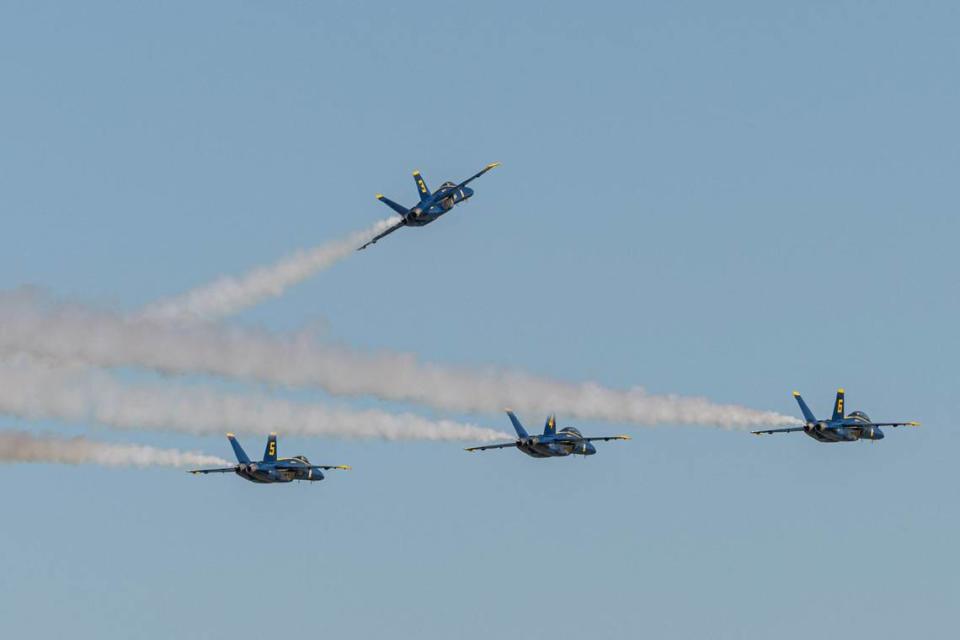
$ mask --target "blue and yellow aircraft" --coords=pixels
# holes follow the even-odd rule
[[[597,453],[592,441],[631,440],[630,436],[625,435],[596,437],[584,437],[575,427],[566,427],[558,431],[555,416],[548,416],[542,435],[529,435],[513,412],[509,410],[506,411],[517,434],[518,438],[515,442],[471,447],[465,450],[470,452],[494,449],[515,448],[534,458],[561,457],[572,455],[590,456]]]
[[[387,198],[381,194],[377,194],[376,198],[388,206],[401,216],[401,220],[372,239],[357,250],[362,250],[404,226],[419,227],[434,221],[450,210],[457,204],[464,202],[474,195],[474,191],[466,186],[471,182],[499,165],[499,161],[487,165],[484,169],[458,184],[448,181],[443,183],[435,192],[431,193],[419,171],[414,171],[413,176],[418,190],[420,201],[412,208],[408,209]]]
[[[873,422],[863,411],[855,411],[849,414],[844,413],[845,392],[842,388],[837,391],[832,417],[828,420],[818,420],[803,400],[799,392],[793,392],[805,420],[805,425],[798,427],[752,431],[756,435],[795,432],[803,432],[817,441],[827,443],[856,441],[862,439],[877,441],[885,437],[881,427],[919,426],[920,422]]]
[[[245,479],[257,483],[286,483],[294,480],[319,481],[325,479],[322,470],[339,469],[348,470],[352,467],[345,465],[312,465],[305,456],[297,456],[290,458],[277,458],[277,433],[270,433],[262,461],[251,461],[233,434],[228,432],[227,436],[238,460],[238,464],[232,467],[194,470],[188,472],[194,474],[225,473],[232,472]]]

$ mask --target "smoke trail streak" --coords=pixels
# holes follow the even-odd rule
[[[376,410],[356,411],[297,403],[261,396],[229,394],[206,389],[188,388],[167,385],[121,384],[109,376],[80,365],[52,364],[21,354],[0,360],[0,413],[31,419],[51,419],[95,423],[122,429],[170,430],[198,434],[222,433],[227,430],[258,434],[278,430],[286,435],[325,436],[352,438],[379,438],[391,440],[448,440],[491,441],[510,437],[498,431],[447,420],[434,421],[412,414],[392,414]]]
[[[147,446],[98,442],[81,437],[65,438],[50,436],[38,436],[24,431],[0,431],[0,463],[33,462],[37,463],[92,464],[111,467],[190,466],[230,466],[229,462],[219,457],[171,449],[163,449]]]
[[[143,310],[142,316],[149,319],[187,321],[210,321],[236,313],[266,299],[282,295],[286,289],[329,267],[350,255],[362,244],[398,221],[397,216],[380,221],[369,229],[351,234],[347,238],[324,244],[309,250],[299,252],[272,265],[256,269],[239,278],[227,276],[178,296],[151,304]]]
[[[797,423],[797,419],[773,412],[755,410],[736,405],[716,404],[704,398],[649,394],[643,388],[612,389],[593,383],[570,383],[516,371],[455,367],[419,362],[414,355],[391,352],[369,353],[321,343],[306,334],[279,336],[271,333],[210,325],[186,326],[126,317],[85,307],[50,303],[28,293],[0,295],[0,349],[18,350],[105,367],[138,366],[166,373],[203,373],[289,386],[319,387],[338,395],[370,395],[384,399],[413,402],[443,410],[487,413],[507,406],[526,413],[541,414],[553,411],[568,417],[645,425],[670,424],[693,424],[745,429],[763,425],[778,426]]]

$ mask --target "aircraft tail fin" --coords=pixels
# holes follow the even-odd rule
[[[263,458],[264,462],[275,462],[277,459],[277,433],[270,433],[268,438]]]
[[[807,405],[801,396],[799,392],[795,391],[794,390],[793,394],[797,401],[800,407],[802,413],[806,422],[811,423],[817,422],[816,418]]]
[[[528,434],[519,420],[515,414],[512,411],[508,410],[506,412],[519,438],[527,438]]]
[[[556,425],[555,413],[547,418],[546,422],[545,422],[543,434],[546,435],[555,435],[557,430]]]
[[[429,197],[431,193],[418,169],[413,172],[413,175],[418,191],[419,196],[421,201]]]
[[[408,209],[391,200],[387,198],[381,194],[377,194],[376,198],[388,206],[405,219],[409,212]]]
[[[249,458],[235,437],[233,433],[228,433],[227,437],[236,455],[238,462],[243,463],[249,463],[250,459]]]
[[[845,414],[844,412],[845,394],[844,389],[840,388],[837,392],[832,417],[833,420],[838,420],[844,418]]]

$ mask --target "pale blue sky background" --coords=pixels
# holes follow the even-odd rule
[[[477,183],[477,199],[433,226],[399,233],[237,320],[280,330],[325,323],[332,338],[357,346],[398,348],[444,363],[497,364],[577,380],[687,394],[795,414],[790,390],[802,389],[815,412],[826,413],[837,385],[876,419],[921,419],[925,428],[891,432],[883,443],[823,446],[801,436],[762,439],[706,427],[633,429],[634,442],[605,445],[593,460],[535,460],[509,453],[468,456],[457,445],[281,438],[281,451],[356,467],[317,486],[255,486],[230,477],[197,478],[175,471],[26,466],[0,468],[4,515],[0,531],[0,615],[6,636],[117,638],[216,638],[275,632],[300,636],[459,638],[856,638],[954,638],[960,586],[957,541],[957,300],[958,12],[955,3],[445,3],[62,3],[4,2],[0,10],[0,288],[34,283],[64,297],[130,308],[365,227],[389,212],[372,198],[379,191],[405,203],[415,198],[409,171],[418,167],[431,184],[464,177],[496,159],[504,166]],[[229,454],[224,439],[112,432],[87,425],[29,424],[4,417],[1,426],[92,433],[96,437]],[[507,422],[493,414],[459,417],[502,428]],[[623,425],[579,423],[584,430],[617,433]]]

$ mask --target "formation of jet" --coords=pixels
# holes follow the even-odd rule
[[[465,450],[471,452],[495,449],[516,448],[533,458],[562,457],[573,455],[591,456],[597,453],[592,441],[631,440],[630,436],[623,435],[595,437],[584,437],[575,427],[566,427],[558,431],[556,424],[556,418],[552,415],[548,417],[542,435],[529,435],[513,411],[507,410],[507,414],[519,438],[515,442],[471,447]]]
[[[382,238],[405,226],[417,227],[429,224],[451,210],[455,205],[466,201],[474,195],[474,191],[466,185],[499,165],[499,161],[487,165],[484,169],[460,183],[444,182],[436,191],[431,193],[419,171],[414,171],[413,175],[419,194],[419,202],[413,207],[408,209],[387,198],[381,194],[377,194],[376,198],[388,206],[401,216],[401,220],[372,239],[357,250],[362,250],[375,243]]]
[[[249,481],[256,483],[288,483],[294,480],[319,481],[324,479],[323,470],[336,469],[351,469],[346,465],[312,465],[305,456],[297,456],[290,458],[277,458],[277,434],[269,434],[263,459],[259,461],[251,461],[233,434],[226,434],[239,463],[233,467],[193,470],[189,472],[193,474],[224,473],[232,472]]]
[[[752,431],[757,435],[780,433],[803,432],[821,443],[848,442],[864,439],[877,441],[885,437],[880,427],[919,426],[918,422],[874,422],[861,410],[845,415],[844,406],[845,398],[844,389],[837,392],[831,419],[818,421],[798,392],[793,392],[805,420],[803,426]],[[249,481],[259,483],[287,483],[295,480],[318,481],[325,479],[322,471],[332,469],[350,469],[344,465],[312,465],[306,457],[277,458],[277,435],[269,435],[263,461],[251,461],[233,435],[227,434],[238,461],[237,465],[225,468],[192,470],[193,474],[223,473],[232,472]],[[465,450],[471,452],[498,449],[515,448],[533,458],[562,457],[573,455],[591,456],[597,454],[594,441],[631,440],[627,435],[584,437],[575,427],[566,427],[558,431],[555,415],[548,416],[542,435],[529,435],[513,411],[506,411],[517,434],[515,442],[470,447]],[[401,216],[401,220],[357,249],[362,250],[403,226],[423,226],[439,218],[458,204],[472,197],[475,192],[466,185],[501,164],[492,162],[479,172],[459,183],[445,182],[434,192],[430,191],[419,171],[414,171],[413,175],[419,196],[418,204],[408,209],[378,193],[377,198]]]
[[[778,433],[803,432],[818,441],[827,443],[856,441],[861,439],[872,440],[884,439],[884,434],[880,427],[919,426],[919,422],[873,422],[863,411],[855,411],[845,416],[844,410],[845,394],[843,389],[839,389],[836,396],[832,417],[828,420],[818,420],[797,391],[793,392],[805,420],[805,425],[798,427],[752,431],[757,435]]]

